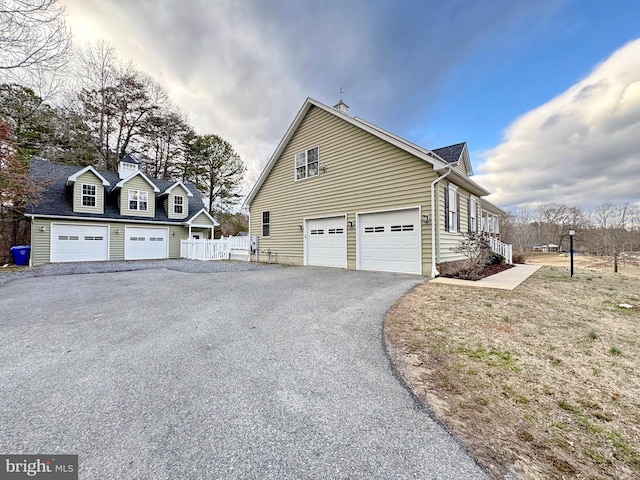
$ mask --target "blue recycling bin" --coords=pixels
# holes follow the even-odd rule
[[[16,265],[21,266],[27,265],[28,263],[30,252],[31,247],[28,245],[24,246],[15,246],[10,248],[10,251],[14,259]]]

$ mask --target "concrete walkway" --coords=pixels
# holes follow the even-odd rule
[[[527,265],[517,264],[515,267],[477,281],[472,281],[441,277],[435,278],[430,282],[437,283],[485,288],[490,288],[508,290],[513,290],[539,269],[541,265]]]

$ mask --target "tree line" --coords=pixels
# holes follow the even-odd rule
[[[37,202],[38,186],[29,183],[28,164],[32,157],[81,166],[91,165],[99,169],[117,171],[119,160],[129,153],[140,162],[142,171],[152,177],[195,183],[211,212],[222,214],[241,199],[241,185],[246,168],[233,146],[219,135],[213,133],[199,134],[160,84],[134,65],[119,58],[111,44],[100,41],[80,49],[72,49],[71,33],[64,20],[64,10],[57,0],[6,0],[0,9],[0,104],[0,257],[5,256],[8,245],[27,241],[28,228],[21,219],[27,201]]]
[[[115,171],[121,158],[130,153],[141,162],[141,169],[150,176],[194,183],[207,200],[211,210],[222,209],[240,200],[240,185],[246,168],[231,144],[216,134],[198,134],[161,86],[150,77],[131,64],[126,64],[118,59],[112,46],[103,41],[79,51],[74,59],[75,83],[54,102],[44,99],[28,86],[15,83],[0,84],[0,119],[8,125],[12,132],[10,139],[17,150],[18,158],[24,161],[36,156],[59,162],[81,165],[92,165],[100,169]]]
[[[514,255],[524,259],[534,246],[558,245],[560,251],[569,251],[569,234],[572,229],[575,233],[574,240],[574,251],[601,256],[611,260],[614,271],[618,271],[619,264],[629,252],[637,252],[640,256],[640,207],[629,203],[619,204],[608,202],[592,209],[585,209],[579,206],[571,206],[561,203],[547,203],[534,208],[521,208],[508,214],[501,222],[501,236],[504,241],[513,245]]]

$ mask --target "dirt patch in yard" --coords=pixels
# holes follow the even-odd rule
[[[400,374],[429,410],[466,445],[479,462],[497,479],[511,472],[525,479],[603,478],[620,479],[640,478],[640,347],[640,291],[637,272],[616,274],[606,270],[577,269],[573,279],[569,278],[568,269],[563,266],[542,268],[514,291],[456,287],[451,285],[428,283],[416,287],[389,311],[385,324],[385,340],[391,356]]]

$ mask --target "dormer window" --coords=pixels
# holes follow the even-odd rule
[[[128,190],[129,209],[132,210],[143,211],[147,211],[148,207],[148,192],[144,191],[134,190]]]
[[[184,197],[182,196],[175,196],[174,199],[174,213],[177,214],[182,214],[183,212],[184,201]]]
[[[94,185],[82,184],[82,205],[85,206],[96,207],[96,197],[97,199],[96,190],[96,186]]]

